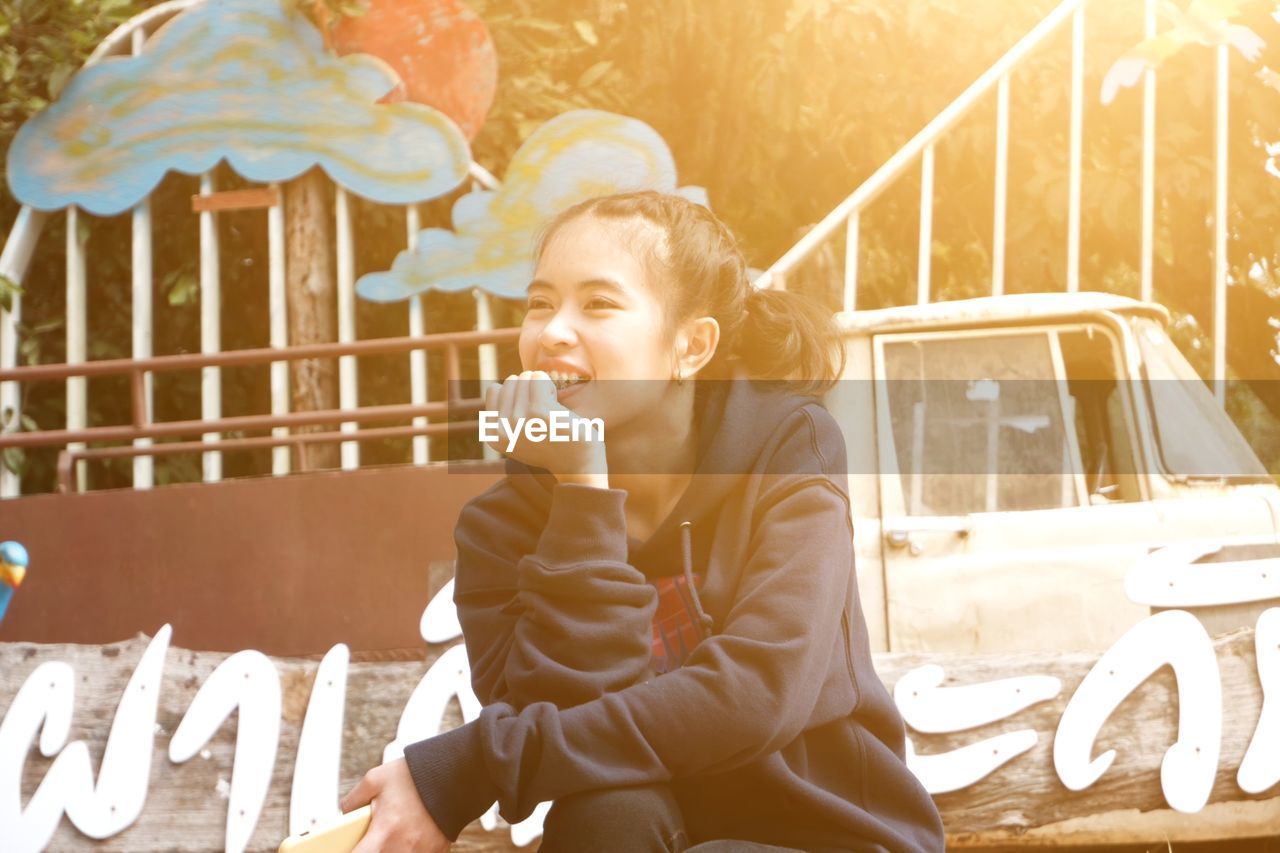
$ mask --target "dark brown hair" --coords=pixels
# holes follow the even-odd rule
[[[757,289],[749,282],[746,261],[729,229],[706,207],[679,196],[647,190],[592,198],[566,209],[549,223],[538,242],[536,254],[539,258],[552,237],[566,224],[583,216],[657,226],[665,239],[655,241],[644,227],[635,227],[626,237],[651,273],[650,282],[664,305],[668,331],[695,316],[711,316],[718,322],[721,333],[717,351],[699,375],[706,378],[729,378],[734,362],[740,363],[751,378],[792,381],[795,393],[821,395],[830,389],[842,374],[845,361],[842,341],[830,312],[808,297],[786,291]]]

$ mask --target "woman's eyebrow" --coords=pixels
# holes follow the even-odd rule
[[[577,282],[576,290],[595,289],[600,289],[612,292],[620,296],[626,296],[626,290],[615,281],[605,278],[595,278]],[[526,288],[526,292],[530,293],[536,290],[542,289],[554,291],[556,288],[550,282],[535,278]]]

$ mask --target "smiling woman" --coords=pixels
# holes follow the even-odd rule
[[[841,374],[838,338],[830,315],[795,294],[756,291],[747,281],[745,260],[728,230],[705,208],[677,196],[640,192],[588,200],[552,221],[540,246],[518,345],[524,371],[486,389],[485,408],[512,423],[570,415],[597,419],[608,428],[608,441],[539,442],[522,435],[508,445],[507,477],[464,508],[455,529],[457,558],[454,595],[476,695],[486,705],[477,721],[406,747],[404,760],[373,770],[343,804],[350,809],[376,799],[372,826],[358,853],[381,848],[440,850],[494,802],[512,824],[527,818],[539,802],[555,800],[544,822],[544,851],[942,850],[942,826],[933,802],[904,764],[904,723],[871,665],[866,626],[856,596],[844,437],[819,398]]]

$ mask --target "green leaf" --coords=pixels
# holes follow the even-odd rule
[[[4,449],[2,454],[0,454],[0,461],[6,469],[16,475],[21,476],[25,470],[26,464],[26,459],[25,454],[22,448],[14,447],[9,447]]]
[[[575,20],[573,24],[576,31],[582,40],[588,44],[594,46],[598,45],[598,38],[593,26],[588,21],[582,20]]]
[[[75,67],[70,64],[61,64],[56,67],[50,73],[48,81],[48,93],[50,98],[55,100],[59,97],[65,86],[75,71]]]
[[[24,289],[9,277],[0,274],[0,308],[7,312],[13,310],[13,300],[15,296],[19,296],[25,293]]]
[[[580,76],[578,80],[578,86],[581,88],[588,88],[597,82],[607,74],[613,68],[613,62],[610,60],[604,60],[594,64],[585,70]]]
[[[38,431],[39,427],[36,421],[29,414],[23,413],[21,416],[22,429],[30,432]]]
[[[182,306],[198,302],[199,290],[199,280],[189,272],[182,272],[173,277],[173,283],[167,293],[168,305],[175,307]]]

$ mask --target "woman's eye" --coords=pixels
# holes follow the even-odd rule
[[[527,306],[527,310],[532,310],[550,307],[550,303],[546,300],[542,298],[535,297],[528,300]]]
[[[608,300],[596,297],[587,302],[586,308],[606,309],[618,307],[615,304]]]

